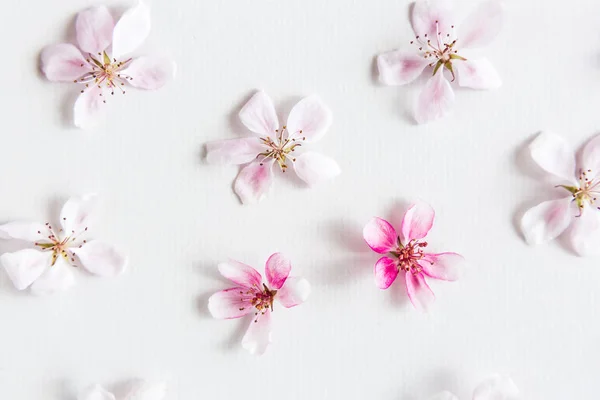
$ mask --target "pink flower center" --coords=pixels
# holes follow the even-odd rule
[[[422,272],[422,267],[418,262],[424,258],[424,253],[423,249],[429,244],[426,242],[420,242],[417,240],[412,240],[406,245],[400,244],[396,250],[392,251],[392,254],[398,259],[397,264],[399,270],[409,271],[415,274]]]
[[[579,187],[573,186],[568,186],[560,185],[571,193],[581,212],[586,205],[593,206],[597,200],[597,197],[600,196],[600,179],[593,176],[591,168],[586,170],[581,170],[578,178],[579,180]],[[600,207],[596,206],[598,210]]]
[[[255,314],[255,322],[257,322],[260,315],[264,315],[269,309],[273,312],[273,304],[275,297],[277,293],[277,290],[270,290],[263,282],[263,287],[262,289],[254,287],[250,288],[246,292],[240,291],[240,295],[245,297],[240,301],[248,302],[256,309]],[[239,311],[243,311],[246,307],[242,307]]]
[[[261,165],[267,157],[276,160],[283,173],[288,167],[286,162],[289,158],[293,163],[297,159],[290,155],[297,147],[301,146],[300,140],[304,140],[307,138],[304,137],[296,139],[293,134],[288,131],[286,126],[283,126],[283,128],[276,130],[276,134],[274,138],[268,137],[260,139],[267,148],[264,152],[260,153],[259,156],[262,156]],[[299,130],[298,134],[301,135],[303,132]]]
[[[426,33],[423,38],[416,36],[416,45],[419,46],[419,50],[424,58],[429,59],[436,59],[430,63],[429,66],[434,68],[433,75],[435,75],[442,66],[452,74],[452,81],[455,81],[455,75],[453,69],[452,62],[455,60],[460,60],[465,61],[465,58],[457,54],[456,46],[457,40],[455,37],[454,25],[451,26],[451,32],[440,32],[438,20],[436,23],[436,37],[432,40]],[[415,41],[411,41],[410,44],[415,44]]]
[[[42,238],[39,242],[33,243],[43,251],[52,251],[52,267],[56,262],[59,257],[63,257],[66,261],[71,263],[76,262],[74,258],[76,254],[72,251],[68,251],[68,249],[74,247],[81,248],[86,242],[86,240],[79,244],[74,243],[76,240],[77,236],[74,231],[69,235],[62,238],[54,232],[50,223],[45,223],[50,233],[47,237]],[[37,231],[38,234],[42,235],[42,231]],[[83,232],[86,232],[88,228],[86,227]],[[58,231],[61,233],[62,229]]]
[[[132,61],[132,57],[124,61],[111,60],[107,53],[103,52],[96,57],[89,53],[86,61],[92,70],[73,82],[78,83],[85,83],[86,89],[91,84],[100,87],[104,86],[111,90],[112,96],[116,87],[125,95],[123,87],[126,81],[132,80],[132,77],[120,72]],[[81,64],[82,67],[86,64]]]

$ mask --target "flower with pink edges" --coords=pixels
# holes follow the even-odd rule
[[[408,296],[415,308],[421,311],[426,311],[436,298],[427,283],[425,277],[453,282],[459,278],[465,259],[459,254],[450,252],[440,253],[429,253],[425,250],[428,244],[424,239],[433,225],[435,213],[430,205],[422,201],[418,201],[410,206],[404,215],[400,228],[400,236],[388,221],[375,217],[364,227],[363,236],[366,242],[373,251],[385,255],[376,262],[374,270],[376,284],[381,289],[388,289],[400,273],[404,274]]]
[[[520,393],[512,379],[506,376],[495,374],[481,382],[475,389],[472,396],[472,400],[518,400],[520,397]],[[432,397],[428,400],[459,400],[459,398],[450,392],[444,391]]]
[[[106,6],[94,6],[78,13],[75,23],[77,46],[69,43],[51,45],[43,49],[41,56],[41,67],[44,74],[50,81],[65,82],[73,82],[82,88],[74,107],[74,125],[84,128],[93,125],[99,112],[109,96],[119,92],[124,94],[126,86],[152,90],[160,88],[173,77],[175,69],[174,62],[162,57],[144,56],[134,58],[128,55],[139,47],[144,42],[150,31],[151,23],[149,9],[141,0],[137,5],[127,10],[116,24]]]
[[[290,261],[280,253],[275,253],[266,261],[265,272],[267,283],[263,283],[263,279],[260,273],[250,266],[231,260],[218,266],[220,273],[226,278],[232,281],[236,286],[216,293],[209,298],[208,308],[214,318],[223,319],[231,319],[238,318],[251,314],[252,318],[248,329],[242,340],[242,346],[252,354],[261,355],[266,351],[268,345],[271,341],[271,315],[275,308],[275,300],[285,308],[290,308],[303,303],[310,294],[310,283],[303,278],[289,276],[292,267]]]
[[[594,137],[584,146],[579,158],[562,137],[550,132],[542,132],[528,145],[532,159],[550,176],[561,195],[559,198],[543,202],[525,212],[521,221],[521,228],[527,242],[532,245],[544,243],[554,239],[565,232],[574,251],[580,256],[595,255],[600,253],[600,175],[600,134]]]
[[[151,382],[138,380],[129,385],[128,389],[124,395],[118,397],[104,388],[100,385],[96,384],[88,388],[78,395],[77,400],[161,400],[165,398],[166,394],[166,384],[162,382]]]
[[[416,80],[425,70],[430,76],[416,102],[414,116],[418,123],[424,123],[444,117],[451,112],[455,101],[455,95],[450,83],[457,80],[459,86],[477,89],[493,89],[501,86],[501,81],[498,74],[490,62],[485,58],[468,58],[464,50],[480,47],[489,44],[501,29],[503,15],[503,7],[500,1],[493,0],[483,2],[472,12],[458,29],[450,1],[444,0],[417,0],[414,4],[411,14],[412,27],[416,38],[410,42],[413,50],[396,50],[378,55],[377,60],[380,81],[387,85],[404,85]]]
[[[273,178],[273,166],[277,165],[279,170],[286,172],[290,163],[298,177],[311,187],[336,177],[341,171],[339,165],[332,159],[316,152],[308,151],[297,154],[297,150],[303,150],[305,145],[320,140],[331,125],[331,112],[316,95],[304,98],[293,107],[288,117],[287,124],[281,126],[272,100],[266,93],[259,91],[248,101],[239,113],[240,120],[254,135],[250,137],[211,142],[206,145],[207,153],[207,162],[214,164],[224,164],[245,165],[239,173],[234,185],[234,190],[244,204],[258,203],[269,191]]]

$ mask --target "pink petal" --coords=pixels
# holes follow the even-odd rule
[[[455,23],[452,11],[450,0],[417,0],[414,4],[412,11],[411,20],[412,25],[415,35],[420,36],[421,39],[426,41],[428,39],[435,40],[438,32],[445,37],[448,34],[452,35],[452,30],[451,26]],[[427,39],[425,36],[427,33]]]
[[[107,391],[101,386],[97,384],[87,389],[78,396],[76,400],[116,400],[115,396],[111,393]]]
[[[576,253],[581,256],[588,256],[600,254],[600,211],[593,208],[585,208],[580,217],[573,220],[572,228],[569,234],[571,244]]]
[[[287,123],[287,129],[291,136],[298,138],[302,138],[308,142],[313,142],[318,140],[326,133],[332,122],[332,118],[331,111],[325,105],[318,96],[312,95],[301,100],[293,107],[289,115]]]
[[[247,294],[248,293],[248,289],[244,287],[235,287],[215,293],[209,298],[208,305],[208,309],[213,317],[219,319],[230,319],[239,318],[252,312],[256,310],[255,309],[250,302],[252,296]]]
[[[581,162],[581,166],[584,171],[586,171],[587,177],[593,179],[600,178],[600,135],[597,135],[587,142],[583,149]]]
[[[70,198],[62,207],[60,217],[60,222],[65,233],[69,235],[74,234],[78,235],[86,231],[89,226],[93,223],[93,213],[97,206],[98,199],[95,194],[88,194],[83,196]]]
[[[269,257],[266,263],[265,270],[267,280],[271,289],[279,289],[283,286],[285,282],[288,277],[292,267],[290,262],[285,256],[280,253],[275,253]]]
[[[53,266],[49,267],[31,286],[31,292],[36,295],[46,295],[65,290],[71,287],[75,282],[73,270],[74,267],[70,265],[61,257],[59,257]]]
[[[271,99],[264,91],[259,91],[246,103],[239,113],[239,117],[242,123],[251,131],[263,137],[275,137],[276,132],[279,128],[279,123],[276,111]]]
[[[25,249],[11,253],[5,253],[0,256],[0,261],[5,269],[7,274],[17,290],[23,290],[30,286],[36,279],[38,279],[51,264],[50,253],[46,253],[32,249]]]
[[[390,287],[397,277],[399,272],[398,267],[396,261],[388,257],[381,257],[377,262],[374,269],[375,275],[375,281],[378,288],[382,289],[386,289]]]
[[[283,307],[290,308],[299,305],[306,301],[311,291],[311,287],[309,283],[306,279],[298,277],[288,277],[283,287],[279,289],[275,298],[276,298]]]
[[[103,106],[103,101],[104,99],[102,95],[103,90],[100,86],[92,85],[77,97],[74,107],[74,125],[80,128],[88,128],[94,126],[99,118],[100,112]]]
[[[90,66],[85,60],[79,50],[73,44],[56,44],[44,48],[41,54],[41,68],[47,79],[51,81],[72,82],[78,79],[91,70]]]
[[[523,216],[521,222],[521,228],[527,242],[531,245],[537,245],[552,240],[558,236],[568,227],[572,220],[574,215],[573,210],[576,206],[572,204],[572,196],[554,200],[544,202],[528,210]]]
[[[372,250],[378,253],[383,254],[395,250],[398,246],[398,236],[394,228],[385,220],[374,216],[363,229],[363,238]]]
[[[250,266],[234,260],[228,260],[230,261],[218,265],[219,272],[226,278],[243,287],[250,288],[262,288],[262,277],[260,273]]]
[[[381,54],[377,58],[377,62],[379,74],[379,78],[381,82],[387,85],[403,85],[413,81],[420,76],[424,69],[429,64],[429,60],[413,52],[409,52],[396,50]]]
[[[206,157],[207,162],[211,164],[245,164],[250,162],[257,158],[257,155],[265,150],[265,147],[258,137],[248,137],[244,138],[216,141],[210,142],[206,144],[206,148],[207,152]]]
[[[104,6],[93,6],[81,12],[77,15],[75,24],[77,40],[80,49],[85,53],[90,53],[96,57],[106,49],[111,44],[114,25],[113,19],[108,9]]]
[[[429,79],[418,98],[415,111],[415,119],[420,124],[432,121],[443,117],[449,114],[454,104],[455,99],[455,95],[449,83],[445,78],[440,69],[436,74]]]
[[[502,84],[501,80],[497,72],[490,62],[484,58],[476,60],[470,59],[465,61],[459,60],[453,63],[453,67],[457,75],[458,82],[460,86],[476,89],[492,89],[499,88]]]
[[[112,246],[97,240],[93,240],[84,244],[75,251],[76,257],[80,262],[76,264],[83,267],[92,274],[105,277],[114,277],[120,275],[125,269],[127,262],[127,258],[121,254]]]
[[[481,2],[460,26],[460,29],[457,44],[462,48],[473,48],[487,45],[496,37],[502,27],[504,14],[504,8],[502,2],[495,0]]]
[[[425,254],[423,259],[419,263],[423,269],[423,272],[428,276],[437,279],[449,281],[455,281],[461,276],[464,268],[465,260],[462,256],[456,253],[446,252],[447,253],[431,254]]]
[[[538,165],[547,172],[565,180],[565,181],[574,182],[576,169],[575,155],[573,151],[562,137],[550,132],[542,132],[530,143],[529,148],[531,156]]]
[[[297,157],[294,163],[294,168],[299,178],[306,182],[310,187],[332,179],[339,175],[342,171],[336,161],[328,157],[315,152],[306,152]]]
[[[167,390],[165,382],[158,382],[138,381],[129,391],[129,393],[122,400],[162,400],[165,398]]]
[[[2,238],[22,240],[32,243],[39,242],[46,242],[50,233],[47,225],[39,223],[21,222],[11,222],[6,224],[0,225],[0,234]]]
[[[243,204],[256,204],[267,194],[271,186],[273,175],[272,168],[273,164],[273,160],[267,160],[262,164],[259,159],[242,168],[234,184],[234,190]]]
[[[159,89],[172,79],[175,73],[175,64],[170,60],[163,57],[144,56],[134,59],[120,74],[133,78],[127,81],[132,86],[143,89],[152,90]]]
[[[272,339],[271,330],[271,311],[267,310],[264,314],[260,314],[253,318],[247,331],[242,340],[242,347],[254,355],[263,355]]]
[[[473,394],[473,400],[518,400],[520,393],[514,382],[508,377],[497,375],[493,375],[479,384]]]
[[[431,228],[432,228],[435,216],[435,211],[430,205],[422,201],[418,201],[411,205],[404,215],[401,227],[402,237],[402,242],[404,245],[408,244],[411,240],[424,238],[428,233]]]
[[[133,51],[139,47],[145,40],[149,34],[151,27],[150,10],[143,1],[139,1],[137,5],[132,7],[125,12],[115,26],[112,35],[112,57],[119,59],[124,55]]]
[[[425,313],[433,303],[435,299],[435,296],[426,282],[423,274],[419,273],[415,274],[409,271],[406,274],[406,285],[409,298],[416,309]]]

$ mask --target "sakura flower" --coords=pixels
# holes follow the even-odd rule
[[[272,101],[266,93],[259,91],[249,100],[239,113],[241,121],[254,135],[250,137],[212,142],[207,144],[207,159],[208,163],[245,165],[241,170],[234,184],[234,190],[244,204],[257,203],[270,189],[273,177],[273,166],[276,165],[282,172],[286,172],[291,162],[298,177],[311,186],[333,178],[341,173],[340,167],[334,160],[315,152],[305,152],[297,156],[295,152],[306,144],[316,142],[325,134],[331,123],[331,113],[318,97],[314,95],[303,99],[293,107],[285,125],[281,126]]]
[[[166,395],[166,385],[163,383],[154,383],[143,381],[138,381],[129,388],[128,392],[124,397],[120,397],[118,400],[163,400]],[[78,396],[77,400],[117,400],[117,398],[114,394],[108,391],[101,386],[97,384],[87,389]]]
[[[74,275],[72,267],[82,266],[90,273],[104,277],[113,277],[123,272],[126,265],[126,259],[110,245],[98,240],[86,240],[90,216],[96,201],[96,195],[70,198],[62,208],[58,225],[47,223],[12,222],[0,226],[0,237],[7,239],[16,239],[30,242],[33,247],[1,255],[0,261],[17,290],[23,290],[29,287],[34,294],[43,295],[66,289],[74,284]]]
[[[50,81],[73,82],[81,87],[81,92],[74,106],[74,124],[79,127],[88,127],[93,123],[101,106],[109,96],[119,92],[124,94],[127,85],[142,89],[158,89],[174,76],[174,63],[162,57],[146,56],[134,58],[128,55],[142,44],[150,32],[150,13],[148,8],[141,0],[137,5],[126,11],[116,24],[106,6],[95,6],[78,13],[75,23],[77,46],[69,43],[56,44],[46,47],[41,53],[41,67],[44,74]]]
[[[457,79],[459,86],[477,89],[493,89],[501,86],[501,81],[497,72],[486,58],[474,58],[466,57],[465,50],[483,46],[491,42],[501,28],[503,9],[501,2],[494,0],[483,2],[476,9],[463,23],[459,31],[449,0],[417,0],[414,4],[411,17],[413,30],[416,36],[410,43],[414,50],[396,50],[379,55],[377,59],[380,81],[388,85],[404,85],[413,81],[426,71],[430,76],[416,102],[414,116],[418,123],[425,123],[445,116],[450,113],[455,101],[455,95],[448,78],[453,82]]]
[[[262,275],[252,267],[233,260],[223,263],[218,266],[220,273],[226,278],[232,281],[236,286],[216,293],[209,298],[208,308],[214,318],[225,319],[235,319],[252,313],[252,319],[249,327],[242,341],[242,346],[252,354],[262,355],[271,341],[271,315],[275,308],[275,300],[285,308],[290,308],[303,303],[310,294],[310,286],[308,281],[302,278],[289,276],[292,267],[290,261],[280,253],[275,253],[266,261],[265,272],[267,283],[263,283]]]
[[[566,233],[574,251],[581,256],[598,254],[600,250],[600,204],[597,200],[600,196],[600,135],[594,137],[585,145],[578,161],[574,152],[560,136],[547,132],[541,132],[529,146],[530,153],[534,161],[554,179],[561,197],[541,203],[527,211],[521,219],[521,228],[527,242],[532,245],[544,243],[554,239],[570,228]]]
[[[493,375],[482,382],[474,389],[472,400],[516,400],[519,398],[520,394],[518,389],[512,380],[508,377],[497,375]],[[448,391],[444,391],[430,398],[430,400],[459,400],[458,397]]]
[[[433,225],[435,213],[432,207],[425,202],[419,201],[409,207],[404,215],[400,228],[400,236],[390,223],[383,219],[375,217],[364,227],[363,236],[366,242],[373,251],[385,255],[376,262],[374,271],[376,285],[381,289],[388,289],[400,273],[404,274],[408,296],[415,308],[425,312],[436,298],[427,283],[425,277],[449,281],[457,280],[463,267],[464,259],[460,254],[448,252],[442,253],[429,253],[425,250],[428,244],[424,239]]]

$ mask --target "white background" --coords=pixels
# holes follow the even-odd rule
[[[493,92],[458,90],[454,115],[426,126],[415,126],[409,110],[420,83],[401,88],[380,86],[374,78],[374,55],[409,43],[412,34],[408,21],[408,1],[234,0],[222,1],[156,0],[152,3],[153,31],[141,52],[169,55],[178,63],[178,78],[159,92],[131,91],[107,105],[108,115],[94,131],[73,129],[69,112],[78,87],[46,82],[38,71],[39,51],[46,45],[65,41],[72,33],[74,14],[96,1],[78,0],[44,1],[11,1],[3,5],[2,42],[2,185],[1,220],[48,220],[67,196],[93,192],[102,194],[101,223],[92,233],[129,251],[130,269],[114,281],[80,275],[76,288],[44,299],[17,292],[0,270],[0,398],[15,400],[73,400],[80,389],[96,381],[112,388],[133,377],[167,380],[170,399],[346,399],[421,400],[445,388],[468,400],[475,385],[493,371],[511,375],[528,400],[598,399],[600,341],[598,260],[577,258],[558,242],[537,248],[527,247],[514,225],[522,209],[552,195],[552,185],[542,183],[521,154],[524,146],[538,130],[553,129],[578,146],[598,131],[600,96],[600,2],[588,0],[572,3],[536,0],[508,1],[505,27],[493,45],[482,50],[503,76],[504,86]],[[241,106],[258,87],[267,91],[279,106],[283,117],[300,97],[317,92],[334,112],[334,123],[328,135],[313,148],[336,158],[344,171],[334,182],[309,190],[290,176],[278,176],[270,196],[256,207],[241,206],[231,187],[237,168],[208,166],[202,160],[204,142],[246,134],[236,117]],[[374,215],[396,219],[406,201],[419,196],[434,205],[438,216],[429,240],[431,250],[461,252],[469,261],[468,273],[458,283],[432,282],[438,300],[430,314],[419,314],[408,304],[401,281],[386,292],[376,289],[371,271],[377,258],[362,242],[361,227]],[[300,308],[274,310],[274,343],[261,359],[247,354],[239,345],[247,321],[213,321],[206,309],[207,296],[229,285],[216,272],[217,263],[231,257],[262,269],[267,256],[281,250],[293,260],[293,273],[307,277],[314,285],[310,300]],[[465,16],[477,2],[464,0],[458,6],[458,16]],[[130,4],[111,0],[115,12],[120,13]]]

